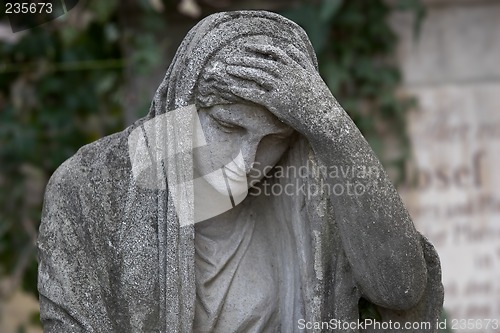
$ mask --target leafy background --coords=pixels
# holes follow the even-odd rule
[[[62,162],[75,153],[78,148],[99,138],[120,130],[146,113],[154,88],[164,73],[169,58],[188,29],[204,16],[216,11],[249,8],[263,8],[279,12],[300,24],[307,32],[317,53],[322,77],[361,130],[396,182],[404,178],[404,164],[410,154],[405,115],[414,104],[414,99],[397,93],[401,78],[393,56],[398,39],[387,23],[388,16],[395,10],[411,10],[417,18],[417,26],[425,11],[418,0],[403,0],[395,1],[369,0],[276,1],[273,5],[265,2],[220,0],[180,1],[167,0],[109,1],[90,0],[81,3],[68,14],[51,22],[20,33],[15,41],[0,41],[0,307],[19,288],[36,295],[36,261],[35,244],[45,186],[49,177]],[[392,143],[390,153],[383,149],[388,141]],[[5,15],[0,17],[0,22],[7,22]]]

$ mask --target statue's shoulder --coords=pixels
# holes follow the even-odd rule
[[[88,231],[97,229],[101,231],[91,233],[97,235],[108,235],[107,231],[115,226],[104,226],[105,222],[113,219],[103,219],[104,215],[117,215],[123,208],[119,197],[125,194],[131,174],[127,146],[128,129],[103,138],[82,147],[77,152],[58,167],[49,180],[45,192],[41,228],[42,240],[47,230],[54,230],[60,228],[83,228]]]
[[[98,178],[111,178],[119,172],[126,170],[130,170],[130,162],[127,141],[129,129],[125,130],[99,139],[82,147],[72,156],[59,166],[52,176],[48,184],[47,189],[54,186],[75,187],[94,184]]]

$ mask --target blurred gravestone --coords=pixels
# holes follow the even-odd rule
[[[441,257],[445,290],[445,308],[449,315],[448,323],[455,326],[454,332],[472,331],[463,328],[469,325],[479,332],[498,332],[500,313],[500,223],[500,176],[496,171],[499,163],[500,137],[500,70],[497,63],[500,58],[500,5],[477,2],[466,6],[444,1],[431,1],[418,41],[412,38],[412,25],[409,18],[401,15],[394,17],[394,26],[401,36],[399,55],[405,77],[405,89],[418,98],[420,107],[418,112],[414,113],[410,123],[410,134],[416,159],[415,188],[404,192],[403,196],[418,228],[434,243]]]

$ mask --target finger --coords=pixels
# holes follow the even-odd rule
[[[291,44],[287,46],[286,50],[289,56],[298,64],[305,69],[309,69],[311,62],[311,60],[305,54],[292,44]]]
[[[202,81],[206,82],[211,84],[215,82],[224,82],[227,77],[227,76],[224,70],[226,66],[225,62],[220,61],[216,61],[213,65],[208,67],[203,71],[201,75]]]
[[[232,87],[240,87],[251,90],[260,91],[259,94],[264,92],[261,87],[258,86],[253,82],[245,80],[238,80],[238,83],[234,85],[214,85],[213,88],[212,94],[216,93],[223,98],[229,101],[233,101],[237,99],[241,98],[241,96],[235,95],[232,90]]]
[[[230,89],[226,86],[227,87],[217,87],[215,88],[215,92],[221,97],[227,101],[233,101],[236,99],[237,99],[235,95],[231,93]]]
[[[232,94],[243,99],[262,105],[266,106],[267,105],[265,95],[266,97],[266,93],[260,89],[243,87],[241,86],[231,86],[229,88]]]
[[[263,87],[256,82],[255,81],[234,76],[231,84],[226,84],[224,83],[218,87],[222,90],[231,92],[231,87],[241,87],[245,88],[258,90],[264,92],[268,92],[268,90]],[[228,76],[232,76],[230,73]]]
[[[254,68],[239,66],[228,65],[226,68],[227,73],[234,76],[239,78],[256,82],[258,84],[267,90],[271,90],[275,88],[276,84],[276,78],[262,70]]]
[[[201,83],[198,87],[198,93],[203,96],[207,96],[211,94],[213,90],[215,83],[212,81],[205,80],[202,85]]]
[[[241,80],[234,77],[235,76],[228,75],[224,72],[225,73],[215,73],[205,74],[201,77],[203,77],[202,84],[199,85],[199,91],[203,93],[208,90],[210,93],[210,89],[215,85],[223,85],[228,86],[238,84]]]
[[[203,96],[207,96],[214,93],[214,90],[218,90],[222,89],[228,85],[227,83],[223,82],[215,81],[211,81],[213,82],[203,82],[205,83],[199,85],[198,89],[198,93]]]
[[[271,45],[255,44],[251,43],[245,45],[245,49],[248,51],[257,53],[268,56],[271,56],[273,60],[280,61],[285,64],[289,65],[294,63],[293,59],[285,52],[279,48]]]
[[[212,105],[220,103],[221,100],[228,102],[233,102],[240,98],[231,93],[228,86],[223,87],[221,86],[212,86],[209,94],[203,95],[201,94],[197,97],[201,104],[202,105]]]
[[[204,107],[216,104],[215,101],[215,95],[211,95],[203,96],[201,95],[197,97],[197,100],[202,107]]]
[[[240,57],[230,57],[226,59],[226,63],[230,65],[243,66],[253,68],[257,68],[265,71],[275,76],[275,77],[279,77],[282,69],[277,65],[276,61],[269,60],[260,58],[245,56]]]
[[[201,77],[203,82],[208,83],[206,84],[211,84],[215,82],[219,82],[224,80],[224,73],[223,75],[222,71],[206,71],[208,72],[204,72]]]

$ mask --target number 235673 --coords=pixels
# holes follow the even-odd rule
[[[52,3],[48,2],[21,2],[23,3],[17,2],[13,3],[9,2],[5,2],[5,14],[24,14],[47,13],[51,14],[53,10]]]

